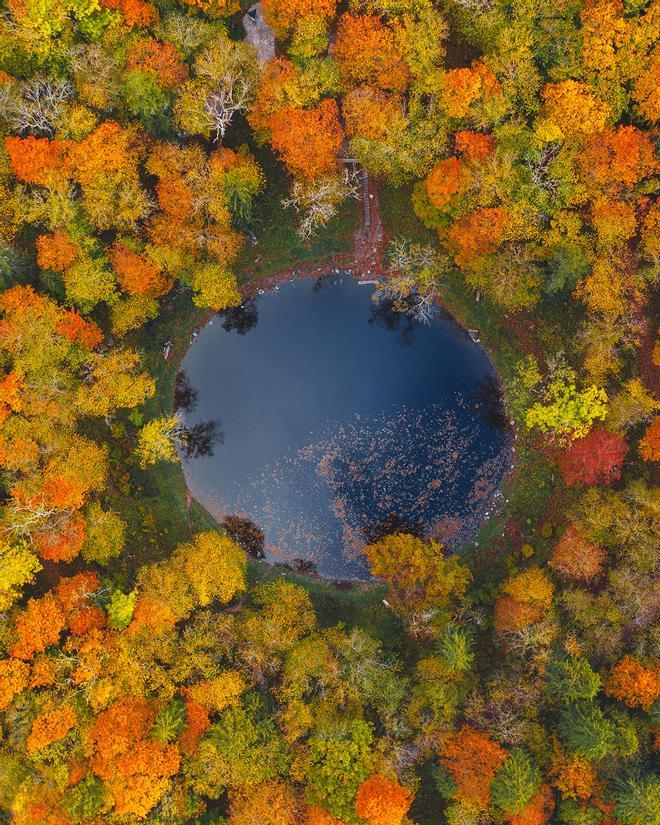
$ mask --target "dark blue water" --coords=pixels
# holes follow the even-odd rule
[[[372,301],[373,287],[336,275],[319,281],[304,280],[288,283],[225,316],[216,316],[201,332],[184,359],[179,388],[179,409],[194,435],[183,467],[190,491],[219,521],[232,514],[256,523],[265,534],[266,557],[274,561],[311,560],[321,574],[344,578],[369,575],[361,550],[365,542],[399,529],[435,537],[453,549],[470,540],[493,506],[497,488],[510,463],[510,438],[505,431],[496,376],[484,351],[451,317],[439,315],[430,325],[419,324]]]

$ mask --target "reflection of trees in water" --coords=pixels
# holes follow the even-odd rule
[[[214,453],[214,444],[224,442],[224,434],[221,429],[221,423],[219,419],[201,421],[196,424],[185,426],[186,437],[182,446],[184,457],[188,459],[202,457],[211,457]],[[198,393],[191,385],[185,371],[179,371],[175,379],[173,408],[175,412],[179,411],[192,412],[198,404]]]
[[[224,443],[224,434],[220,428],[221,423],[219,419],[214,419],[200,422],[187,427],[187,436],[184,446],[184,452],[185,458],[189,459],[203,457],[211,457],[214,453],[214,447],[216,443]]]
[[[321,276],[316,279],[313,286],[313,291],[317,292],[328,286],[336,286],[339,284],[343,283],[344,277],[350,278],[350,276],[346,276],[342,273],[332,272]]]
[[[476,402],[479,406],[482,419],[486,425],[492,428],[503,430],[507,428],[508,424],[504,402],[502,388],[496,377],[492,375],[486,375],[480,382],[474,397]]]
[[[223,524],[228,535],[243,548],[246,553],[253,558],[258,560],[264,558],[265,537],[264,533],[257,524],[250,520],[236,515],[230,515],[225,518]]]
[[[223,318],[222,328],[227,332],[235,331],[242,336],[257,325],[258,319],[258,311],[255,299],[251,298],[246,300],[242,305],[235,307],[229,307],[218,314]]]
[[[312,560],[300,558],[295,558],[286,566],[290,567],[295,572],[301,575],[312,576],[318,575],[317,565]]]
[[[369,324],[380,326],[388,331],[397,333],[396,340],[403,346],[411,346],[413,343],[413,335],[416,324],[414,320],[406,311],[402,311],[395,301],[388,299],[384,299],[372,304],[371,313],[369,320]]]
[[[184,371],[179,371],[175,377],[174,394],[174,411],[182,410],[190,413],[197,405],[198,397],[197,391],[192,387],[186,374]]]
[[[389,535],[403,533],[423,537],[425,532],[421,523],[417,520],[403,517],[394,512],[391,512],[377,522],[369,526],[364,532],[365,542],[371,544],[380,541]]]

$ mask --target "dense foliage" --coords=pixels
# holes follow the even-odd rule
[[[263,65],[242,37],[238,4],[213,0],[7,0],[0,22],[0,479],[0,812],[17,825],[115,822],[346,825],[483,825],[660,825],[660,780],[652,768],[660,724],[656,573],[659,505],[653,483],[660,447],[652,300],[660,260],[656,149],[660,77],[659,0],[397,0],[264,0],[264,14],[277,38],[277,56]],[[378,537],[365,550],[380,585],[345,591],[259,562],[259,530],[235,520],[224,528],[188,507],[167,516],[153,504],[174,477],[163,473],[191,437],[170,405],[173,373],[156,374],[163,330],[173,330],[184,301],[190,319],[240,304],[241,254],[259,204],[270,203],[273,224],[287,219],[279,201],[267,200],[284,166],[305,239],[324,229],[354,190],[338,159],[343,151],[381,182],[407,220],[393,220],[389,294],[419,301],[445,296],[466,324],[473,316],[476,290],[505,382],[507,411],[518,432],[518,471],[509,484],[508,509],[485,528],[469,554],[450,555],[439,543],[403,533]]]

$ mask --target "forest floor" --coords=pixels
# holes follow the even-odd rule
[[[660,396],[660,370],[654,361],[654,354],[657,338],[657,331],[651,319],[658,317],[658,306],[650,306],[646,308],[647,314],[643,324],[643,331],[638,349],[639,357],[639,369],[640,375],[647,389],[656,397]]]

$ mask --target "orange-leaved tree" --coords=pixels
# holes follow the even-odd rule
[[[106,415],[123,405],[134,406],[142,402],[153,389],[152,380],[136,369],[140,358],[129,351],[96,351],[103,337],[99,327],[76,311],[58,306],[55,301],[27,286],[13,286],[0,296],[0,350],[10,371],[0,378],[0,462],[11,474],[10,499],[5,508],[4,528],[10,533],[30,543],[42,558],[52,561],[71,560],[79,553],[86,536],[85,508],[92,496],[103,489],[107,474],[107,448],[80,434],[78,421],[86,415]]]
[[[458,196],[462,194],[470,184],[472,177],[469,168],[456,157],[450,157],[439,162],[425,179],[424,184],[428,198],[435,208],[442,211],[450,209],[454,204]]]
[[[97,230],[102,231],[114,229],[126,232],[134,231],[139,221],[151,211],[151,202],[140,181],[138,166],[146,151],[146,145],[135,128],[125,128],[111,120],[106,120],[99,125],[79,143],[74,143],[68,154],[68,164],[73,178],[82,186],[84,211]]]
[[[339,63],[340,71],[345,82],[350,85],[371,84],[393,91],[401,92],[406,89],[409,81],[409,71],[398,48],[394,32],[376,15],[354,15],[346,13],[339,18],[336,41],[333,48],[333,55]]]
[[[277,36],[282,39],[286,38],[296,27],[301,19],[313,17],[321,19],[324,23],[328,23],[334,18],[336,11],[336,0],[264,0],[263,5],[266,20]]]
[[[0,711],[4,711],[10,704],[15,696],[21,693],[28,685],[28,681],[30,670],[29,664],[16,658],[5,658],[0,661]]]
[[[66,736],[67,734],[77,724],[77,716],[73,708],[68,705],[63,707],[51,709],[40,714],[34,719],[26,745],[28,754],[34,754]]]
[[[138,70],[154,76],[161,87],[174,87],[188,78],[188,71],[173,43],[169,42],[161,42],[150,38],[136,41],[130,48],[126,65],[127,70]]]
[[[660,461],[660,415],[656,415],[653,421],[646,430],[639,444],[639,450],[640,454],[645,461]]]
[[[504,240],[509,223],[509,216],[502,206],[488,207],[476,210],[456,220],[447,232],[451,247],[458,265],[468,267],[474,264],[475,259],[494,253]]]
[[[588,84],[573,80],[566,80],[556,83],[547,83],[541,95],[544,102],[543,113],[552,127],[558,130],[558,135],[567,140],[576,140],[603,130],[611,115],[610,106],[599,98]]]
[[[653,173],[657,168],[653,145],[650,135],[632,126],[621,126],[614,130],[608,129],[598,133],[589,135],[584,142],[578,156],[580,179],[592,191],[618,191],[628,189]]]
[[[521,813],[511,816],[510,821],[510,825],[543,825],[550,820],[554,812],[555,806],[552,790],[549,785],[542,785],[540,789]]]
[[[92,350],[103,341],[103,334],[95,322],[85,318],[78,312],[74,310],[63,310],[62,315],[56,326],[56,332],[60,335],[65,337],[70,342],[88,350]]]
[[[148,26],[158,20],[158,12],[154,5],[144,0],[100,0],[100,5],[105,8],[119,11],[122,15],[126,24],[131,27],[138,26]]]
[[[281,781],[273,781],[239,789],[230,794],[229,825],[287,825],[296,825],[299,821],[299,804],[295,790],[292,785]]]
[[[62,272],[75,262],[80,251],[77,245],[64,231],[59,230],[49,234],[39,235],[36,240],[37,254],[37,262],[40,267],[58,272]]]
[[[29,599],[27,605],[16,617],[14,624],[14,631],[15,641],[10,651],[11,655],[19,659],[28,660],[32,659],[35,653],[42,652],[48,647],[59,643],[60,635],[65,627],[65,615],[59,603],[52,593],[47,593],[39,599]]]
[[[325,810],[315,805],[307,804],[304,813],[302,820],[303,825],[347,825],[344,821],[337,818]]]
[[[538,568],[532,568],[507,580],[502,587],[502,594],[496,602],[494,621],[495,630],[499,633],[516,632],[529,625],[539,622],[552,604],[553,592],[553,586],[548,576]]]
[[[470,67],[452,69],[445,74],[442,81],[442,87],[439,103],[441,107],[449,117],[459,119],[468,117],[474,114],[476,108],[479,104],[494,107],[496,112],[503,113],[504,99],[501,86],[490,68],[480,61],[473,61]]]
[[[50,140],[46,138],[36,138],[31,136],[26,138],[16,137],[7,137],[5,143],[12,170],[17,178],[28,183],[46,186],[58,179],[67,178],[66,163],[67,153],[72,143],[71,141]]]
[[[460,729],[447,736],[440,749],[441,762],[451,775],[456,787],[456,799],[478,809],[483,809],[488,806],[490,798],[490,786],[497,770],[506,760],[507,752],[487,735],[468,725],[463,725]]]
[[[116,242],[110,250],[110,259],[118,281],[122,289],[131,295],[140,295],[152,297],[161,297],[171,290],[172,282],[162,273],[162,268],[147,257],[134,251],[124,243]]]
[[[412,794],[395,780],[379,774],[373,774],[361,783],[356,794],[355,811],[359,818],[365,820],[371,825],[400,825],[410,807],[413,798]]]
[[[179,737],[179,746],[182,753],[188,757],[195,753],[201,740],[211,724],[210,715],[210,708],[196,701],[189,696],[186,696],[185,703],[186,719],[186,723]]]
[[[597,545],[590,542],[584,537],[578,525],[572,523],[566,529],[553,550],[552,555],[548,563],[550,567],[558,573],[572,579],[579,581],[590,581],[603,573],[608,559],[606,551]]]
[[[176,746],[158,741],[148,735],[157,713],[156,705],[142,698],[127,696],[115,702],[98,716],[89,734],[89,746],[92,768],[95,774],[103,780],[114,798],[115,810],[119,816],[130,815],[137,817],[145,817],[165,792],[169,778],[179,770],[180,757]]]
[[[311,180],[337,170],[337,156],[343,140],[343,130],[339,121],[338,105],[334,99],[325,99],[312,109],[300,109],[287,106],[276,113],[271,120],[271,145],[294,177]]]
[[[490,156],[494,151],[495,145],[495,139],[493,136],[478,132],[466,131],[457,131],[454,136],[455,140],[455,149],[457,153],[463,155],[470,160],[477,161],[483,160]]]
[[[361,137],[373,140],[379,140],[385,137],[388,130],[394,128],[403,121],[403,104],[399,95],[389,93],[379,88],[372,86],[363,85],[351,90],[345,95],[342,105],[342,111],[344,118],[347,137]]]
[[[660,666],[656,660],[651,660],[648,666],[644,666],[638,659],[626,654],[613,669],[608,680],[605,684],[605,692],[623,702],[630,707],[640,707],[647,712],[660,696]]]
[[[602,198],[597,198],[592,205],[592,225],[596,231],[599,250],[607,250],[624,245],[636,233],[637,223],[634,205],[622,200],[613,200]]]
[[[566,753],[557,747],[554,753],[550,772],[553,778],[553,783],[560,791],[565,799],[584,800],[591,798],[598,786],[596,769],[593,763],[585,757],[578,754],[572,754]]]
[[[98,591],[100,584],[97,575],[90,571],[84,571],[73,576],[61,578],[55,589],[55,593],[65,613],[67,625],[70,632],[76,635],[83,635],[93,629],[102,629],[106,623],[106,614],[99,606],[90,603],[94,595]]]

